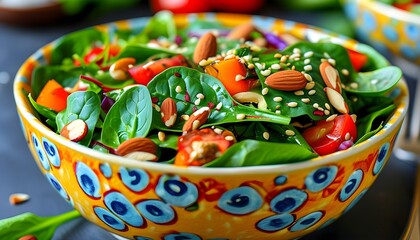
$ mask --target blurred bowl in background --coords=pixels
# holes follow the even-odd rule
[[[26,5],[22,4],[16,5],[18,4],[2,4],[0,1],[0,22],[4,22],[10,24],[24,26],[33,26],[51,23],[58,20],[62,19],[66,16],[64,12],[60,3],[53,1],[45,2],[41,4],[30,4]]]
[[[355,27],[357,37],[362,41],[367,43],[381,52],[385,54],[391,53],[416,64],[420,64],[420,45],[418,44],[420,40],[420,16],[416,14],[373,0],[342,0],[344,11],[347,16],[353,23]]]

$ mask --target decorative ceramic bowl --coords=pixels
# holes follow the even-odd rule
[[[419,45],[420,37],[420,16],[416,14],[373,0],[343,0],[344,8],[345,13],[352,21],[356,29],[356,33],[360,39],[383,53],[390,52],[405,59],[418,64],[420,63],[420,49]]]
[[[397,108],[381,131],[369,139],[347,150],[303,162],[283,165],[228,168],[179,167],[171,165],[149,162],[142,162],[96,151],[70,141],[53,132],[36,118],[27,97],[30,91],[31,73],[36,65],[48,64],[55,41],[39,50],[26,61],[20,69],[15,80],[14,93],[24,133],[31,151],[42,172],[61,196],[88,220],[109,231],[126,238],[137,239],[294,239],[326,226],[348,211],[364,195],[388,161],[407,108],[407,88],[403,80],[393,92],[396,97]],[[246,21],[251,21],[262,29],[288,32],[306,39],[327,39],[353,49],[375,51],[366,45],[298,23],[266,17],[225,14],[176,15],[176,24],[183,25],[198,18],[214,19],[228,26],[234,26]],[[146,17],[95,27],[101,30],[110,32],[123,29],[139,29],[147,22]]]

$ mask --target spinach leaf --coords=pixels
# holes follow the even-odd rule
[[[141,85],[135,85],[125,91],[117,101],[113,105],[110,109],[104,121],[101,136],[102,142],[108,146],[116,148],[124,141],[135,137],[146,137],[151,128],[152,118],[152,104],[149,92],[145,86]]]
[[[273,122],[279,124],[289,124],[290,118],[270,112],[257,109],[240,104],[233,100],[222,84],[218,79],[190,68],[184,67],[172,67],[157,75],[147,86],[152,97],[157,99],[158,103],[162,103],[169,96],[176,102],[178,117],[185,114],[190,115],[197,109],[208,106],[212,109],[211,113],[206,123],[202,127],[231,123],[257,121]],[[177,120],[174,126],[169,130],[160,119],[160,113],[153,109],[153,124],[155,129],[171,131],[181,131],[184,121]]]
[[[386,121],[389,115],[394,111],[396,107],[394,103],[390,105],[385,107],[381,109],[371,113],[367,115],[362,118],[357,120],[358,141],[356,142],[358,143],[365,140],[373,135],[382,128],[382,124]]]
[[[49,217],[40,217],[32,213],[27,212],[16,216],[0,220],[0,239],[18,239],[23,236],[29,235],[33,235],[38,239],[52,239],[52,238],[57,227],[58,227],[64,223],[76,218],[80,216],[80,213],[75,210],[68,212],[61,215]]]
[[[123,58],[128,57],[135,58],[137,63],[141,63],[145,61],[149,58],[156,55],[161,54],[166,54],[169,56],[175,55],[177,53],[169,50],[167,49],[154,47],[150,47],[145,44],[136,44],[134,45],[128,45],[123,48],[119,54],[117,58]]]
[[[54,123],[57,115],[57,114],[55,111],[49,108],[43,106],[39,104],[32,98],[31,94],[29,94],[28,97],[30,101],[30,102],[37,112],[41,115],[45,117],[54,121]]]
[[[369,72],[359,72],[354,80],[346,85],[345,90],[352,93],[360,95],[371,96],[376,96],[381,95],[390,91],[399,81],[402,77],[402,72],[400,68],[393,66],[388,66]],[[352,87],[352,84],[356,84],[357,87]]]
[[[64,59],[71,58],[75,54],[82,56],[87,50],[91,48],[93,43],[100,42],[104,42],[106,38],[106,33],[102,32],[97,28],[92,27],[86,29],[74,32],[66,35],[56,41],[54,48],[51,55],[51,65],[57,65],[62,63]]]
[[[93,135],[94,130],[98,121],[101,109],[100,103],[101,104],[99,96],[95,93],[90,91],[78,91],[80,92],[75,92],[69,95],[67,99],[67,108],[63,111],[57,114],[56,120],[58,129],[58,133],[67,124],[72,121],[78,119],[84,120],[88,127],[88,131],[86,135],[79,143],[86,146],[89,146]]]
[[[309,74],[315,83],[314,89],[303,89],[302,94],[295,94],[295,92],[283,91],[268,88],[269,90],[264,96],[268,105],[268,108],[272,111],[280,111],[283,115],[291,117],[308,116],[314,120],[326,119],[329,115],[322,115],[316,114],[316,110],[313,106],[315,103],[324,108],[327,102],[332,107],[324,91],[325,84],[320,73],[319,67],[322,61],[328,58],[335,60],[335,67],[338,71],[341,81],[344,83],[348,82],[350,78],[354,77],[355,73],[352,66],[346,49],[339,45],[331,43],[321,43],[299,42],[289,46],[281,52],[273,52],[260,54],[255,56],[253,62],[257,69],[257,73],[261,83],[262,89],[267,87],[265,83],[266,77],[260,72],[269,69],[273,72],[280,71],[272,68],[273,64],[280,64],[281,70],[294,68],[296,70]],[[275,57],[275,53],[279,53],[284,56],[291,56],[285,61],[281,63],[280,59]],[[290,107],[286,104],[292,102],[297,103],[297,107]],[[272,101],[276,97],[281,97],[283,101],[279,102]],[[350,75],[343,75],[342,69],[347,69]],[[330,114],[334,114],[335,110],[331,107]],[[343,94],[345,101],[348,102],[345,92]],[[309,92],[313,90],[317,92],[314,95]],[[296,49],[300,52],[299,56],[295,53]],[[302,101],[302,99],[309,99],[309,102]],[[305,56],[306,53],[313,53],[311,54]]]
[[[177,32],[175,22],[173,18],[173,14],[168,11],[162,11],[157,13],[152,17],[150,19],[145,27],[141,33],[133,37],[129,42],[134,43],[148,43],[150,39],[156,39],[160,38],[165,37],[173,42],[176,36]]]
[[[248,139],[237,143],[227,149],[222,156],[204,165],[206,167],[232,167],[255,166],[267,165],[282,164],[303,161],[316,157],[318,155],[299,145],[286,143],[276,143],[253,140]]]

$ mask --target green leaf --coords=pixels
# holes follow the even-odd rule
[[[357,143],[361,142],[372,136],[378,132],[382,127],[383,122],[386,122],[387,119],[390,114],[394,111],[396,107],[395,104],[393,104],[371,113],[357,120],[358,139]]]
[[[176,38],[177,31],[173,17],[172,13],[168,11],[160,11],[153,16],[149,21],[141,33],[134,37],[130,42],[141,43],[148,43],[150,39],[156,39],[160,38],[165,37],[172,41]]]
[[[55,111],[49,108],[43,106],[39,104],[33,99],[31,94],[29,93],[28,97],[30,101],[30,102],[37,112],[48,119],[55,121],[57,114]]]
[[[125,91],[118,100],[114,104],[109,111],[104,121],[101,136],[102,142],[107,145],[116,148],[124,141],[136,137],[146,137],[151,127],[152,119],[152,104],[149,92],[145,86],[141,85],[135,85]]]
[[[80,213],[75,210],[57,216],[47,217],[40,217],[32,213],[25,213],[12,217],[0,220],[0,239],[7,239],[14,240],[26,235],[33,235],[39,239],[52,239],[56,228],[64,223],[80,216]]]
[[[157,98],[160,104],[169,96],[176,102],[178,117],[185,114],[190,115],[197,109],[210,106],[212,110],[208,119],[203,127],[231,123],[257,121],[273,122],[279,124],[289,124],[290,118],[282,115],[249,107],[236,102],[232,98],[218,79],[212,76],[187,67],[172,67],[157,75],[147,86],[153,98]],[[178,119],[173,127],[169,129],[164,125],[160,118],[160,113],[154,110],[153,123],[155,129],[171,131],[179,131],[182,129],[184,122]],[[242,114],[245,118],[238,118]],[[204,95],[204,99],[199,97]]]
[[[100,103],[101,104],[99,96],[95,93],[90,91],[78,91],[80,92],[75,92],[69,95],[67,99],[67,108],[61,112],[57,114],[56,120],[58,129],[58,133],[67,124],[72,121],[78,119],[84,120],[88,127],[88,131],[86,135],[79,143],[88,147],[92,138],[95,127],[98,121],[101,109]]]
[[[302,161],[317,157],[318,155],[299,145],[286,143],[276,143],[253,140],[245,140],[235,144],[226,150],[226,152],[220,157],[206,164],[205,167],[233,167],[254,166],[269,165],[282,164]]]
[[[118,56],[118,59],[128,57],[135,58],[137,63],[141,63],[145,61],[149,58],[153,56],[161,54],[165,54],[169,56],[175,55],[177,53],[164,48],[150,47],[145,44],[136,44],[134,45],[128,45],[124,47],[121,51]]]
[[[359,72],[356,78],[350,83],[346,84],[345,91],[360,95],[371,96],[375,96],[382,95],[390,91],[399,81],[402,77],[402,72],[400,68],[393,66],[388,66],[369,72]],[[355,83],[357,87],[352,87]]]

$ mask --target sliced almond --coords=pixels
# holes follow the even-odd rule
[[[294,70],[283,70],[274,73],[270,75],[266,78],[265,83],[268,87],[278,90],[285,91],[294,91],[299,90],[305,87],[307,83],[307,79],[305,77],[301,72]]]
[[[342,91],[341,86],[341,81],[338,72],[328,61],[325,61],[320,64],[320,72],[323,80],[327,87],[334,89],[336,91],[341,94]]]
[[[77,119],[70,122],[64,126],[60,132],[60,135],[74,142],[77,142],[83,139],[86,135],[88,131],[88,127],[86,123],[86,122],[81,119]]]
[[[117,154],[121,156],[125,156],[130,153],[135,152],[145,152],[150,153],[155,155],[157,152],[157,147],[155,143],[151,140],[147,138],[138,137],[136,138],[132,138],[125,141],[119,145],[116,151]]]
[[[245,40],[249,39],[252,32],[257,31],[256,27],[251,23],[246,23],[239,25],[232,29],[227,36],[227,38],[232,39],[241,40],[241,39]]]
[[[211,111],[209,107],[202,107],[189,116],[188,120],[185,122],[182,130],[183,132],[187,132],[198,129],[198,128],[206,122],[209,116]]]
[[[130,76],[128,73],[128,69],[132,67],[135,64],[136,60],[135,58],[128,57],[126,58],[122,58],[118,60],[110,66],[109,72],[112,78],[113,78],[116,80],[127,80]]]
[[[148,152],[134,151],[135,152],[131,152],[125,155],[124,156],[124,157],[137,160],[140,161],[155,161],[157,160],[157,156],[154,154]]]
[[[177,110],[176,103],[172,98],[168,97],[162,103],[160,108],[161,118],[166,127],[170,128],[175,124],[177,117]]]
[[[193,57],[193,61],[195,64],[199,64],[202,60],[206,60],[211,57],[215,56],[217,53],[217,40],[215,36],[211,33],[209,32],[201,36],[198,42],[194,51]]]
[[[27,194],[23,193],[14,193],[9,196],[9,200],[10,204],[15,205],[23,203],[29,200],[30,198],[31,197]]]
[[[348,106],[343,97],[340,93],[331,88],[327,87],[323,89],[326,93],[327,97],[331,104],[335,109],[341,113],[348,113],[349,111],[349,110]]]
[[[265,98],[260,94],[253,92],[239,92],[232,96],[235,100],[241,103],[254,103],[258,104],[258,109],[267,110],[267,104]]]

